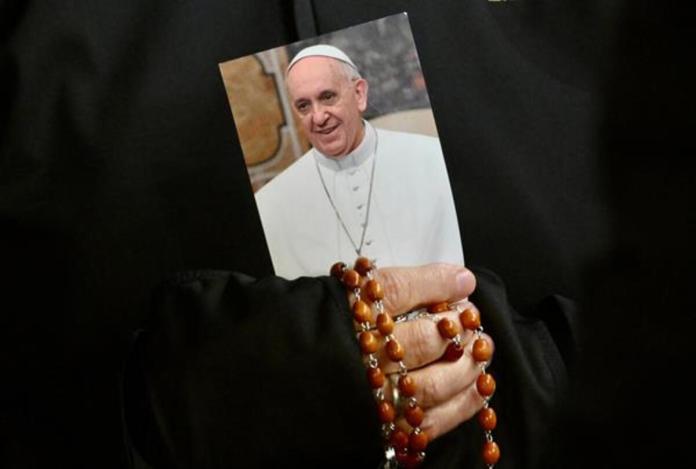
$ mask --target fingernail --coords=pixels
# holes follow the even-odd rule
[[[473,286],[475,285],[475,280],[472,273],[468,269],[464,269],[456,274],[456,285],[458,293],[462,297],[468,296],[473,290]]]

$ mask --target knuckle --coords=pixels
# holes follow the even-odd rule
[[[413,335],[412,340],[412,346],[414,350],[414,354],[418,362],[422,364],[431,360],[428,360],[430,354],[430,346],[431,342],[430,337],[431,332],[429,329],[430,324],[423,320],[421,320],[412,322],[413,326],[412,331]]]
[[[383,286],[385,293],[384,304],[387,311],[392,314],[400,313],[408,309],[411,304],[411,293],[410,284],[404,271],[385,270],[379,272],[379,279]]]
[[[421,400],[423,405],[427,407],[431,407],[436,404],[437,400],[438,381],[436,377],[431,374],[428,374],[421,377],[420,382],[421,380],[420,386],[422,390],[422,396]]]
[[[469,387],[468,391],[463,395],[463,399],[460,400],[460,414],[465,420],[474,416],[484,405],[484,400],[474,385],[474,386]]]
[[[445,294],[446,286],[451,284],[452,280],[452,266],[444,263],[434,263],[427,266],[427,272],[425,275],[426,279],[430,282],[429,286],[437,288],[439,298],[440,297],[449,296]],[[443,300],[449,298],[442,298]]]

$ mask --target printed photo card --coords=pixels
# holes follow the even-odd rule
[[[339,260],[351,265],[357,256],[366,256],[382,267],[443,262],[463,264],[463,252],[448,175],[418,55],[406,12],[218,64],[219,65],[271,257],[276,274],[291,279],[303,276],[327,275],[331,265]]]

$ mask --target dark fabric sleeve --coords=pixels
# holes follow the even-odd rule
[[[132,438],[142,457],[156,467],[317,467],[375,467],[380,459],[379,425],[353,331],[353,327],[342,287],[331,278],[314,279],[304,278],[291,282],[275,277],[257,281],[241,274],[217,272],[198,272],[184,275],[166,285],[157,296],[153,323],[138,339],[129,369],[127,415]]]
[[[492,338],[495,344],[495,353],[489,371],[496,379],[497,389],[490,403],[498,417],[498,425],[493,434],[501,449],[501,459],[495,468],[541,468],[550,449],[547,443],[550,432],[556,421],[556,414],[566,390],[569,370],[567,360],[572,361],[577,349],[576,326],[576,307],[573,301],[557,296],[549,296],[532,315],[521,316],[509,303],[505,286],[499,277],[489,270],[471,267],[477,278],[477,287],[471,299],[480,310],[484,329]],[[485,467],[480,455],[484,437],[475,418],[432,443],[428,456],[428,468],[474,468]]]
[[[482,312],[482,319],[487,332],[491,335],[496,345],[494,360],[490,369],[499,386],[491,403],[499,415],[499,426],[495,434],[505,455],[505,464],[500,464],[499,468],[540,468],[548,453],[548,438],[567,389],[569,376],[578,350],[577,323],[577,305],[572,300],[555,294],[547,297],[532,314],[523,316],[517,313],[507,300],[505,285],[493,272],[477,269],[478,288],[472,298]]]
[[[274,277],[257,281],[237,273],[202,272],[186,275],[167,285],[158,296],[153,324],[138,339],[127,382],[130,432],[141,455],[156,467],[284,467],[299,464],[303,467],[375,467],[380,460],[378,424],[355,339],[345,297],[340,286],[330,278],[286,280]],[[544,439],[566,380],[566,369],[557,339],[567,340],[573,312],[564,302],[555,301],[545,308],[543,316],[551,321],[520,316],[509,306],[502,281],[487,270],[477,270],[478,287],[473,299],[482,311],[484,326],[497,345],[492,370],[499,388],[492,402],[501,422],[495,434],[505,456],[498,468],[535,468],[544,454]],[[480,456],[483,435],[473,419],[432,443],[425,467],[482,467]]]

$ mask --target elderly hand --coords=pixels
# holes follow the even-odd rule
[[[427,433],[430,439],[435,439],[472,417],[482,408],[484,401],[477,391],[476,380],[480,373],[480,367],[472,357],[472,345],[476,336],[472,331],[463,329],[456,311],[437,313],[438,318],[450,318],[458,327],[465,353],[457,361],[451,362],[440,360],[450,342],[440,336],[436,322],[426,318],[396,324],[393,334],[405,351],[403,361],[416,385],[415,397],[426,415],[420,428]],[[462,266],[443,264],[431,264],[419,267],[377,269],[373,274],[386,293],[383,302],[385,312],[394,317],[421,307],[440,302],[457,303],[465,309],[477,309],[467,298],[474,290],[476,283],[474,275]],[[398,372],[398,365],[387,357],[383,346],[378,354],[380,368],[387,374]],[[386,380],[385,395],[389,400],[392,395],[390,380]],[[405,429],[409,425],[401,418],[396,424]],[[484,337],[492,347],[493,343],[488,336]]]

